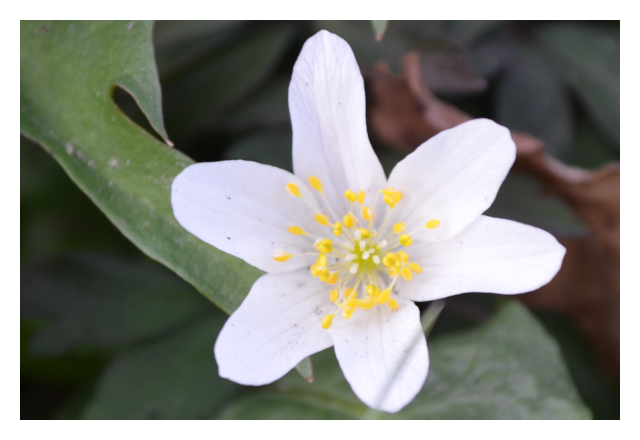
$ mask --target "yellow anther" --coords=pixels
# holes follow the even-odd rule
[[[340,222],[336,222],[335,224],[334,222],[334,229],[333,231],[334,235],[339,236],[343,235],[342,234],[342,225]]]
[[[339,294],[338,290],[332,290],[330,293],[330,300],[331,302],[335,302],[338,300]]]
[[[399,241],[402,245],[406,247],[410,246],[413,242],[412,238],[407,234],[404,234],[399,237]]]
[[[400,261],[397,255],[391,252],[385,255],[382,261],[385,266],[389,268],[393,268],[397,265],[399,265]]]
[[[343,311],[342,316],[348,320],[351,316],[356,310],[360,304],[360,300],[356,299],[351,299],[346,302],[343,306]]]
[[[331,252],[333,248],[333,244],[331,240],[329,239],[323,239],[317,244],[316,249],[320,252],[324,254]]]
[[[398,223],[397,223],[393,226],[393,230],[395,234],[400,234],[406,230],[406,227],[404,223],[402,222]]]
[[[350,213],[343,217],[343,222],[346,227],[351,228],[355,226],[357,222],[357,220],[354,214]]]
[[[425,227],[429,229],[435,229],[440,225],[440,221],[436,219],[431,219],[426,223]]]
[[[348,190],[346,190],[344,194],[345,198],[350,202],[352,203],[356,201],[358,198],[358,197],[355,192]]]
[[[310,270],[311,274],[315,277],[318,277],[322,272],[322,267],[317,264],[313,264],[310,268]]]
[[[409,266],[410,270],[415,273],[418,274],[422,273],[423,270],[421,266],[417,263],[410,263]]]
[[[368,310],[370,309],[376,304],[374,300],[370,299],[366,299],[368,300],[362,300],[360,303],[360,308],[363,310]]]
[[[392,196],[386,195],[383,198],[383,200],[386,204],[392,208],[394,208],[396,204],[397,203],[393,200]]]
[[[297,185],[292,183],[288,183],[286,186],[287,191],[291,194],[298,197],[302,197],[299,189]]]
[[[332,324],[332,323],[334,316],[335,315],[326,315],[322,320],[322,326],[324,329],[328,329]]]
[[[319,213],[317,213],[314,218],[316,221],[322,225],[326,226],[330,225],[329,217],[323,214]]]
[[[365,239],[370,237],[370,231],[364,228],[359,228],[357,229],[360,233],[362,238]]]
[[[297,226],[290,226],[287,231],[295,235],[306,235],[305,231],[301,228]]]
[[[363,206],[365,198],[366,195],[364,190],[360,190],[358,194],[357,200],[361,207],[362,206]]]
[[[405,266],[401,270],[401,274],[406,281],[411,281],[411,280],[413,276],[411,271],[410,268]]]
[[[345,297],[347,300],[351,299],[357,295],[357,290],[356,290],[352,288],[347,288],[345,291]]]
[[[369,295],[370,296],[375,298],[380,294],[380,290],[379,287],[370,284],[366,287],[366,291]]]
[[[373,221],[375,217],[375,212],[373,208],[369,207],[365,207],[362,211],[362,214],[365,220],[369,221]]]
[[[389,301],[390,296],[391,292],[391,289],[386,289],[382,291],[381,291],[377,299],[377,303],[379,304],[383,304]]]
[[[333,285],[331,284],[336,284],[338,280],[338,274],[339,273],[336,272],[332,273],[327,282],[328,284]]]
[[[397,191],[393,188],[389,187],[380,191],[386,196],[389,196],[395,193]]]
[[[396,254],[401,258],[403,262],[407,263],[409,260],[409,256],[406,252],[402,251],[397,251]]]
[[[322,193],[323,191],[322,183],[321,182],[318,178],[314,176],[310,176],[309,179],[309,181],[312,187],[316,190]]]
[[[328,282],[330,278],[330,274],[328,270],[329,269],[325,269],[321,275],[319,277],[320,281],[324,282]]]
[[[326,255],[322,254],[321,254],[316,261],[316,263],[317,265],[322,267],[323,269],[326,268],[327,264],[327,259]]]
[[[395,299],[390,299],[387,303],[390,308],[394,311],[396,311],[399,309],[399,305]]]
[[[274,260],[280,262],[284,262],[294,256],[283,251],[276,251],[273,256]]]
[[[389,276],[392,278],[398,277],[400,273],[400,269],[396,267],[397,268],[392,268],[389,272]]]
[[[394,193],[394,194],[390,196],[396,204],[399,203],[403,196],[403,193],[400,191],[398,191]]]

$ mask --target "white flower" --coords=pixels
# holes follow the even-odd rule
[[[428,301],[466,292],[519,293],[534,290],[549,282],[558,271],[566,250],[548,233],[534,227],[481,215],[492,203],[515,158],[515,147],[508,130],[488,120],[473,120],[431,138],[397,165],[387,181],[368,139],[365,120],[365,94],[362,76],[349,45],[337,36],[322,30],[306,42],[294,68],[289,91],[289,103],[293,129],[293,174],[277,168],[247,161],[229,161],[191,165],[175,178],[172,189],[172,204],[176,218],[186,229],[204,241],[268,273],[256,282],[240,307],[229,317],[216,342],[214,350],[220,376],[245,385],[264,385],[279,379],[306,357],[334,345],[338,361],[355,394],[369,406],[396,413],[418,394],[427,376],[429,360],[417,306],[411,301]]]

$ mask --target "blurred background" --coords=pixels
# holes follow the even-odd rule
[[[155,22],[154,49],[162,90],[166,131],[176,147],[198,162],[243,158],[291,170],[291,131],[286,94],[293,66],[305,40],[322,28],[342,36],[352,47],[366,82],[369,137],[387,173],[397,162],[432,135],[472,117],[489,117],[515,131],[519,158],[487,215],[508,218],[547,229],[569,249],[561,273],[548,287],[519,297],[532,311],[558,345],[581,398],[596,418],[619,419],[619,313],[620,303],[619,262],[620,54],[619,22],[389,22],[379,42],[384,23],[375,30],[370,22]],[[243,388],[218,378],[211,347],[226,316],[171,271],[147,258],[117,230],[42,148],[21,136],[21,418],[211,418],[225,410],[224,401],[247,392]],[[468,294],[448,299],[431,336],[455,334],[487,320],[496,304],[488,295]],[[117,88],[113,100],[134,121],[157,137],[130,94]],[[174,388],[157,385],[170,382]]]

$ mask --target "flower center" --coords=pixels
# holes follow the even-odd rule
[[[333,210],[324,193],[322,184],[318,178],[311,176],[309,182],[312,188],[320,193],[325,203],[330,216],[323,213],[315,213],[314,220],[327,228],[327,235],[319,236],[308,233],[298,226],[291,226],[287,229],[291,234],[308,236],[316,242],[310,241],[310,252],[294,255],[279,251],[274,254],[274,260],[284,262],[293,257],[304,255],[317,256],[316,262],[309,268],[312,275],[330,286],[329,299],[336,307],[335,313],[323,317],[322,324],[325,329],[330,327],[336,314],[340,313],[342,317],[349,319],[356,310],[368,310],[376,306],[386,305],[395,311],[399,308],[398,302],[392,296],[393,289],[400,278],[407,282],[412,280],[414,274],[419,274],[423,271],[420,265],[410,261],[409,255],[404,249],[409,248],[413,242],[411,234],[418,230],[406,234],[406,225],[401,222],[391,225],[387,225],[392,211],[402,201],[403,193],[393,188],[386,188],[379,191],[372,206],[365,205],[365,192],[361,190],[357,194],[349,189],[343,194],[350,204],[350,210],[341,217]],[[375,213],[374,209],[381,194],[386,205],[386,211],[383,223],[377,231],[374,227]],[[298,187],[290,182],[286,187],[289,193],[312,205],[303,198]],[[435,219],[430,219],[423,227],[434,230],[441,223]]]

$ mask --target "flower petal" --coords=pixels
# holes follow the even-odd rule
[[[244,260],[255,267],[270,273],[283,273],[311,265],[315,257],[297,257],[283,263],[273,260],[274,253],[279,250],[292,254],[314,251],[312,237],[292,234],[287,231],[288,226],[299,226],[311,233],[319,234],[324,231],[312,218],[319,209],[307,186],[291,173],[271,166],[239,160],[190,165],[173,180],[171,200],[175,217],[185,229],[207,243]],[[288,193],[285,186],[289,183],[297,184],[304,198],[314,206],[316,212],[301,199]]]
[[[321,323],[323,317],[335,309],[328,299],[328,288],[310,275],[306,269],[279,275],[265,275],[256,281],[245,300],[226,322],[217,339],[214,350],[220,376],[244,385],[264,385],[277,380],[293,368],[305,357],[332,346],[331,338]]]
[[[386,179],[381,165],[372,148],[367,134],[365,114],[365,95],[363,79],[351,48],[342,38],[323,30],[306,41],[295,65],[289,89],[289,103],[293,132],[293,162],[295,175],[306,181],[311,174],[322,181],[325,193],[330,202],[342,212],[350,208],[343,194],[348,189],[357,192],[365,189],[369,198],[385,185]]]
[[[412,302],[397,298],[400,308],[394,312],[386,305],[375,307],[366,311],[356,311],[350,320],[336,319],[329,331],[333,340],[337,357],[346,378],[354,392],[363,402],[372,407],[393,413],[398,411],[411,401],[420,390],[427,376],[429,362],[426,341],[420,322],[419,309]]]
[[[566,250],[552,235],[538,228],[508,220],[481,216],[454,239],[440,243],[415,242],[410,257],[423,267],[423,272],[399,288],[398,295],[416,301],[428,301],[466,292],[480,292],[504,294],[516,294],[534,290],[548,283],[556,274],[560,268]]]
[[[443,241],[453,238],[485,211],[493,202],[500,186],[515,160],[515,146],[508,129],[486,119],[476,119],[442,132],[428,140],[415,151],[396,165],[389,178],[389,186],[403,192],[404,196],[395,211],[394,216],[404,222],[409,230],[420,228],[415,235],[427,241]],[[421,228],[431,219],[439,220],[440,224],[436,229]]]

